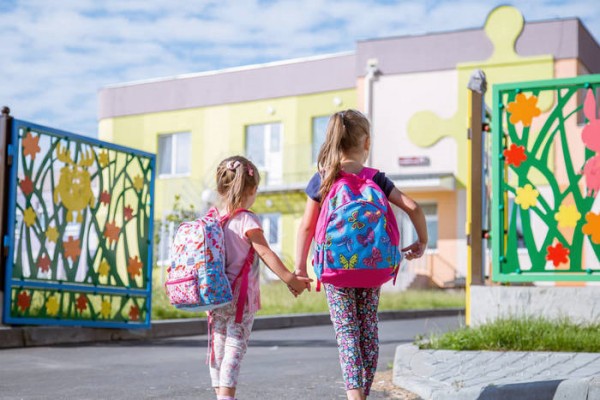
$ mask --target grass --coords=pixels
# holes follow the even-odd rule
[[[490,323],[473,328],[463,327],[458,330],[439,335],[435,334],[426,339],[422,338],[418,339],[416,343],[421,349],[471,350],[510,351],[543,351],[566,352],[600,352],[600,323],[592,324],[577,324],[566,318],[551,320],[538,317],[521,319],[515,318],[500,319]]]
[[[313,289],[310,293],[306,291],[296,299],[290,293],[285,285],[277,282],[261,285],[261,309],[257,315],[270,315],[316,313],[328,312],[324,291],[317,292]],[[432,290],[422,291],[412,290],[404,292],[394,293],[386,292],[382,293],[379,310],[423,309],[465,307],[464,291],[436,291]],[[205,313],[194,313],[178,310],[169,304],[165,291],[157,278],[158,272],[155,275],[152,298],[152,320],[162,319],[193,318],[204,317]]]

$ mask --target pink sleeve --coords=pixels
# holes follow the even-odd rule
[[[262,231],[262,228],[260,220],[256,215],[252,213],[244,212],[242,216],[241,226],[241,230],[244,236],[247,236],[247,232],[253,230],[258,229]]]

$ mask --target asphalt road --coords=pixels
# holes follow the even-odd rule
[[[210,387],[208,368],[204,363],[206,355],[206,335],[139,342],[118,342],[77,345],[8,349],[0,350],[0,399],[215,399],[214,393]],[[242,365],[237,397],[242,400],[289,400],[344,399],[345,395],[334,334],[331,326],[309,327],[259,331],[252,332],[250,347]],[[438,317],[424,319],[385,321],[380,323],[380,355],[378,372],[391,368],[396,346],[413,340],[416,335],[453,329],[463,322],[462,317]],[[385,399],[382,393],[373,393],[370,399]]]

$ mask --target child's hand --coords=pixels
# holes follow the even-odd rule
[[[288,289],[296,296],[300,295],[305,289],[310,289],[310,283],[313,280],[307,277],[304,277],[293,275],[293,279],[288,283]]]
[[[417,241],[412,244],[406,247],[401,250],[404,254],[407,260],[411,260],[413,259],[420,258],[424,253],[426,249],[426,243],[423,243],[419,241]]]
[[[308,278],[308,274],[307,274],[306,270],[297,269],[294,271],[294,275],[295,275],[298,277]],[[311,287],[310,282],[314,281],[311,279],[309,279],[306,283],[305,289],[306,288],[309,292],[311,291]]]

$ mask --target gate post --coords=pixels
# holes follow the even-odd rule
[[[484,285],[483,215],[483,142],[482,137],[484,133],[483,128],[484,103],[483,99],[487,88],[486,76],[482,70],[475,70],[471,76],[468,86],[468,139],[469,147],[468,168],[469,174],[467,188],[467,224],[466,228],[467,236],[467,262],[468,260],[466,283],[466,324],[470,326],[470,312],[471,306],[470,285]]]
[[[5,261],[7,254],[5,246],[5,237],[7,234],[6,225],[7,219],[6,211],[8,191],[6,187],[8,180],[9,168],[12,162],[8,153],[8,146],[11,140],[11,127],[12,119],[9,108],[5,106],[1,109],[0,124],[0,168],[2,168],[0,175],[0,321],[2,320],[3,304],[6,279],[5,274],[6,274]]]

